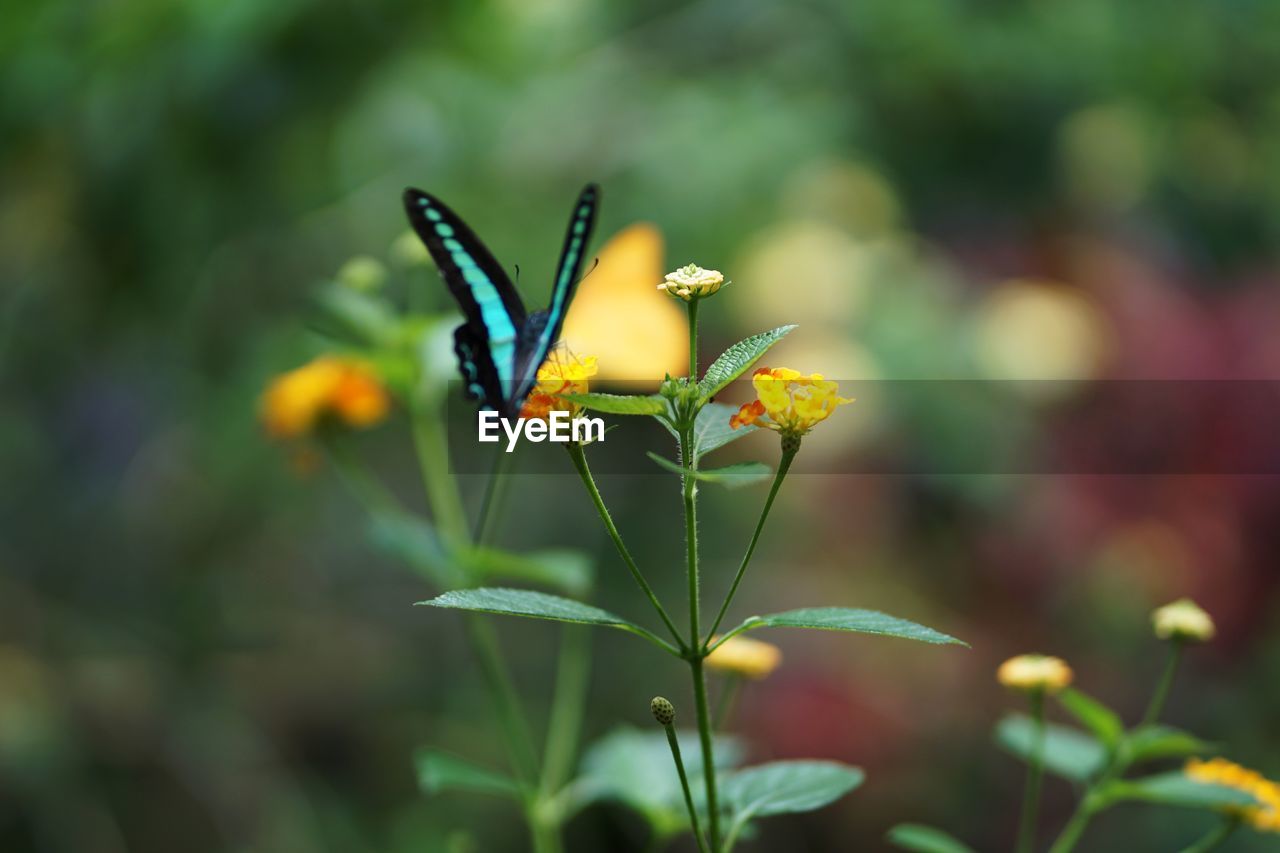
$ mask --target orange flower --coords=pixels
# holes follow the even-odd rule
[[[554,353],[538,370],[536,384],[526,400],[520,414],[523,419],[548,419],[552,410],[567,411],[576,416],[580,410],[579,406],[563,398],[563,394],[580,394],[588,392],[588,379],[598,373],[597,360],[594,356],[578,357],[573,355],[563,356]]]
[[[374,371],[363,362],[336,356],[321,356],[303,366],[279,376],[270,383],[260,398],[260,416],[268,433],[274,437],[284,439],[301,437],[313,431],[325,417],[331,417],[346,425],[359,428],[372,426],[385,418],[390,406],[389,396]]]
[[[730,426],[735,429],[745,425],[758,425],[792,436],[802,436],[828,417],[836,408],[854,401],[839,396],[837,383],[826,379],[820,374],[803,375],[790,368],[766,368],[755,370],[752,380],[758,399],[742,406],[738,412],[730,418]]]
[[[1280,833],[1280,784],[1265,777],[1259,773],[1223,758],[1215,758],[1205,761],[1193,758],[1188,761],[1184,768],[1184,775],[1197,782],[1225,786],[1251,795],[1258,801],[1258,805],[1228,808],[1258,832]]]

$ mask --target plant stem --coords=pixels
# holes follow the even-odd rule
[[[539,788],[542,798],[549,799],[567,782],[577,749],[584,709],[590,665],[590,647],[587,627],[566,624],[562,630],[555,689],[549,719]]]
[[[1084,832],[1093,816],[1094,812],[1091,800],[1091,791],[1086,791],[1069,820],[1050,849],[1050,853],[1069,853],[1075,846]]]
[[[752,558],[772,506],[782,483],[796,454],[795,449],[783,453],[775,477],[750,541],[730,588],[708,634],[707,641],[709,642],[721,624],[741,582],[748,565]]]
[[[686,651],[683,638],[632,557],[615,525],[592,476],[582,446],[574,441],[565,446],[582,481],[620,556],[637,584],[644,593],[675,640],[681,655]]]
[[[1181,640],[1174,638],[1169,641],[1169,652],[1164,669],[1154,691],[1150,702],[1142,720],[1142,725],[1150,725],[1157,721],[1162,711],[1169,694],[1181,656],[1183,645]]]
[[[1018,853],[1031,853],[1035,841],[1037,817],[1043,771],[1043,756],[1045,736],[1044,709],[1044,694],[1041,689],[1031,693],[1030,701],[1035,738],[1031,752],[1025,785],[1017,847]]]
[[[688,302],[689,338],[689,356],[690,360],[689,379],[691,383],[696,383],[698,379],[698,360],[697,356],[698,340],[698,328],[697,317],[700,298],[695,296]]]
[[[429,504],[438,529],[449,544],[456,546],[470,544],[469,528],[457,484],[448,472],[448,453],[442,421],[419,402],[411,411],[413,437],[421,475]]]
[[[1207,853],[1220,847],[1226,840],[1232,836],[1240,824],[1240,819],[1233,815],[1224,818],[1219,825],[1211,830],[1193,844],[1183,849],[1180,853]]]
[[[499,515],[503,501],[506,496],[509,477],[514,461],[514,454],[498,451],[486,487],[475,526],[474,538],[477,545],[483,545],[490,542],[493,533],[492,528],[494,521]]]
[[[679,743],[673,725],[669,724],[664,726],[671,751],[681,784],[686,805],[690,818],[692,830],[700,853],[708,853],[706,845],[699,824],[698,818],[681,753]]]
[[[714,728],[718,730],[724,726],[743,681],[742,677],[736,674],[730,674],[726,680],[720,695],[713,721]]]

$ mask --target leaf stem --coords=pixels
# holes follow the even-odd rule
[[[613,521],[590,471],[583,447],[574,441],[564,445],[615,547],[636,583],[644,593],[675,640],[680,654],[684,654],[686,650],[683,638],[631,555]]]
[[[754,531],[731,586],[708,633],[707,642],[709,643],[723,620],[755,551],[763,529],[781,485],[798,450],[790,449],[783,453],[771,487]]]
[[[1183,645],[1181,640],[1174,638],[1169,641],[1169,651],[1164,668],[1143,718],[1141,725],[1151,725],[1157,721],[1163,709],[1168,696],[1180,661]]]
[[[1043,770],[1043,759],[1045,736],[1044,707],[1044,690],[1038,690],[1030,694],[1031,717],[1034,725],[1034,741],[1031,752],[1025,784],[1017,846],[1018,853],[1031,853],[1035,844],[1036,827]]]
[[[709,853],[700,828],[697,812],[693,800],[677,736],[673,725],[668,723],[664,727],[671,752],[681,784],[685,802],[689,815],[692,829],[700,853]]]

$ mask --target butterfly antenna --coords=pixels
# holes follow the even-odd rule
[[[517,264],[513,264],[514,268],[516,284],[519,285],[520,273],[520,266]]]
[[[593,273],[599,265],[600,262],[598,257],[593,260],[590,268],[578,279],[579,284],[586,279],[589,275]]]

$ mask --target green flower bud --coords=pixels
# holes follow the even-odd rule
[[[673,723],[675,716],[675,711],[674,707],[670,701],[663,697],[658,696],[651,699],[651,711],[656,721],[663,726],[669,726]]]

